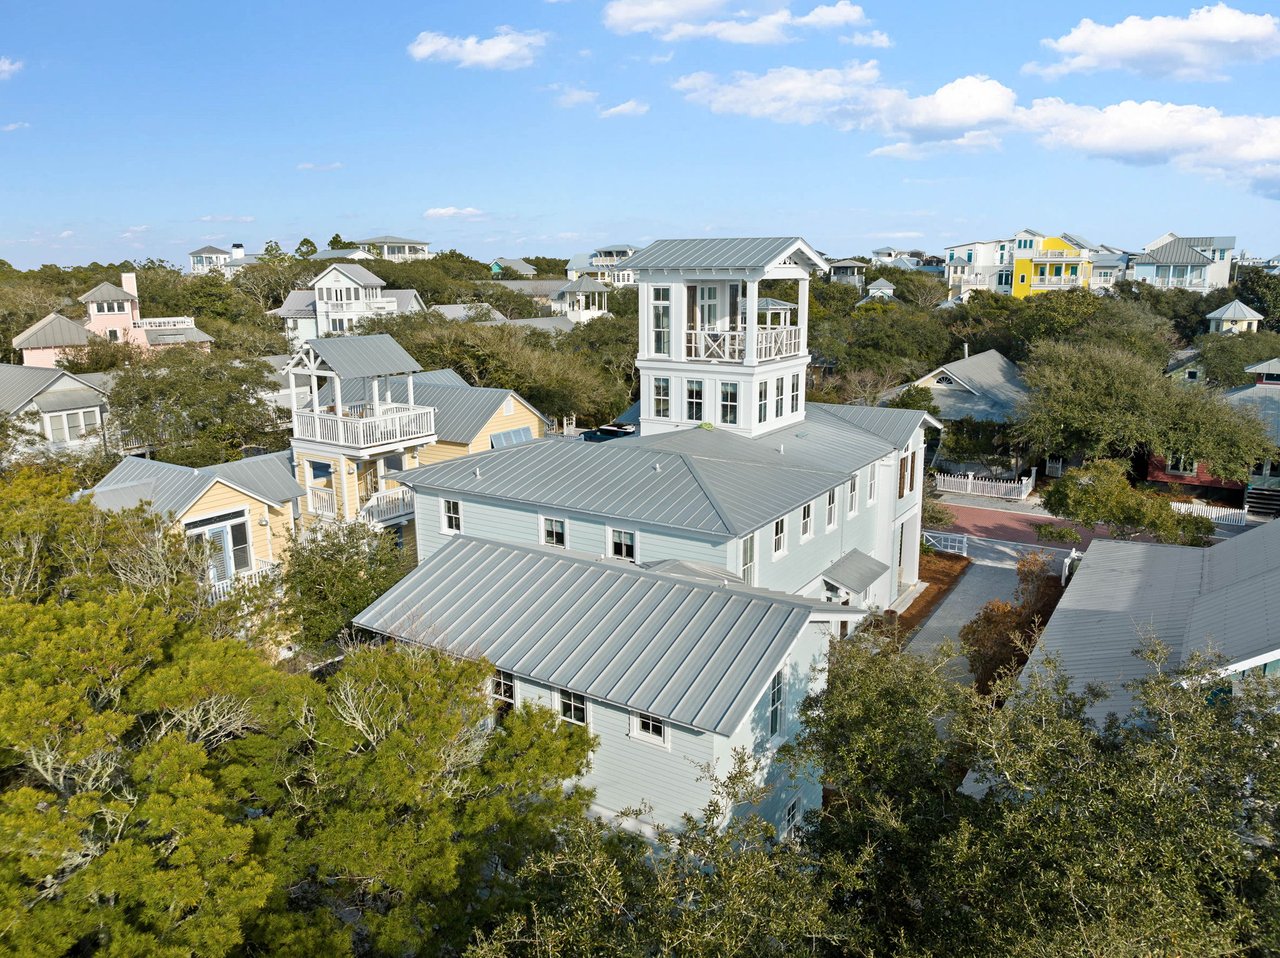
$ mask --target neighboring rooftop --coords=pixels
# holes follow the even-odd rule
[[[330,271],[339,271],[355,282],[363,286],[371,286],[382,287],[386,285],[384,281],[366,268],[356,263],[337,262],[332,264],[319,274],[312,281],[312,285]]]
[[[633,271],[667,269],[741,269],[752,270],[763,269],[772,265],[799,245],[811,261],[813,267],[824,267],[826,262],[799,237],[774,237],[770,238],[722,238],[658,240],[626,259],[626,268]]]
[[[1004,422],[1012,418],[1019,403],[1026,399],[1029,393],[1017,365],[993,349],[948,363],[923,378],[929,379],[941,374],[949,376],[956,385],[935,387],[932,391],[942,420],[956,420],[970,417],[980,421]]]
[[[422,367],[389,334],[335,337],[307,340],[306,344],[332,372],[342,379],[358,379],[379,376],[391,376],[422,371]]]
[[[91,387],[81,379],[63,370],[0,363],[0,414],[11,415],[25,408],[41,393],[58,380],[64,377]],[[95,390],[101,397],[101,390]]]
[[[522,259],[514,258],[507,258],[499,257],[493,261],[493,266],[495,264],[501,268],[511,269],[524,275],[531,276],[536,275],[536,268]]]
[[[1212,320],[1217,319],[1227,321],[1263,321],[1263,316],[1237,299],[1208,314],[1206,318]]]
[[[79,302],[86,303],[105,301],[138,300],[137,296],[109,282],[102,282],[84,294],[78,297]]]
[[[1207,238],[1175,237],[1132,258],[1133,265],[1191,265],[1198,266],[1207,265],[1214,262],[1209,256],[1199,251],[1198,247],[1205,247],[1213,244],[1201,242]]]
[[[17,349],[61,348],[85,345],[96,337],[85,326],[64,316],[57,312],[52,312],[13,338],[13,346]]]
[[[161,515],[180,515],[193,504],[217,481],[221,481],[262,501],[278,506],[304,495],[304,491],[296,481],[290,451],[283,451],[200,468],[182,466],[128,455],[91,490],[98,505],[106,509],[126,509],[149,503],[152,510]]]
[[[192,251],[188,255],[222,255],[229,256],[230,252],[210,245],[208,245]]]
[[[390,235],[382,235],[365,239],[355,240],[351,241],[361,245],[385,245],[389,244],[398,245],[414,245],[425,246],[429,245],[427,240],[412,239]]]

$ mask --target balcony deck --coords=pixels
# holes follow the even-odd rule
[[[746,360],[747,332],[742,330],[719,331],[715,330],[700,330],[686,332],[685,349],[686,357],[694,360],[743,364]],[[756,331],[756,358],[762,362],[801,355],[801,329],[796,326],[776,327],[758,327]]]
[[[341,415],[327,412],[318,413],[307,410],[297,410],[293,416],[294,438],[319,442],[361,452],[382,448],[393,448],[411,443],[428,441],[435,436],[433,407],[425,407],[387,404],[381,407],[378,414],[374,416],[371,406],[355,406],[344,409]]]

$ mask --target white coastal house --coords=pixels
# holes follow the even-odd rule
[[[1221,334],[1254,333],[1258,331],[1263,318],[1261,314],[1238,300],[1233,301],[1206,315],[1209,324],[1209,332]]]
[[[286,332],[292,342],[297,343],[327,335],[352,333],[361,321],[367,318],[425,311],[426,307],[416,290],[388,290],[385,282],[363,266],[355,263],[334,263],[322,270],[305,290],[291,291],[281,306],[268,312],[283,319]]]
[[[852,258],[847,258],[831,262],[831,268],[830,277],[832,282],[847,285],[851,285],[861,289],[865,282],[865,272],[867,265],[864,261]]]
[[[1163,235],[1146,246],[1144,252],[1131,259],[1129,279],[1165,288],[1180,288],[1200,292],[1223,288],[1230,285],[1236,256],[1234,236],[1211,236],[1183,237],[1171,232]]]
[[[946,247],[944,251],[945,267],[945,279],[952,296],[967,298],[968,294],[977,289],[1008,295],[1012,293],[1014,264],[1013,239],[978,241]]]
[[[222,268],[229,264],[232,252],[210,245],[189,252],[189,272],[193,275],[204,275],[215,271],[222,272]]]
[[[8,420],[17,451],[33,451],[39,449],[57,452],[83,450],[100,446],[106,442],[107,395],[100,374],[77,376],[62,370],[35,366],[0,364],[0,414]]]
[[[808,284],[828,263],[802,238],[659,240],[627,261],[639,287],[641,399],[637,435],[596,444],[555,438],[528,441],[398,473],[393,479],[413,490],[419,568],[355,620],[360,627],[398,641],[432,643],[453,654],[484,656],[496,665],[495,700],[548,704],[566,721],[586,723],[601,741],[586,779],[603,815],[648,802],[658,823],[671,825],[704,805],[708,787],[690,758],[725,770],[730,748],[740,745],[760,759],[773,794],[760,810],[782,832],[822,800],[816,778],[789,779],[772,759],[796,729],[795,708],[816,681],[809,667],[822,660],[830,635],[846,632],[875,609],[903,609],[917,596],[925,425],[939,425],[923,411],[806,403]],[[758,293],[761,280],[795,279],[799,303],[772,301]]]
[[[388,235],[383,235],[354,241],[359,250],[373,257],[396,262],[406,262],[430,259],[434,254],[430,253],[428,241]]]

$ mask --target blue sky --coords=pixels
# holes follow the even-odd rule
[[[1280,253],[1280,21],[1271,2],[1190,5],[1083,3],[1031,8],[1014,4],[904,4],[866,0],[582,0],[491,2],[189,4],[168,2],[22,4],[0,0],[0,257],[20,267],[154,256],[185,264],[188,249],[241,241],[253,252],[271,237],[290,248],[301,238],[396,233],[476,255],[568,254],[608,242],[643,243],[670,236],[800,234],[833,254],[855,254],[882,245],[941,247],[1032,227],[1137,249],[1164,232],[1234,234],[1251,254]]]

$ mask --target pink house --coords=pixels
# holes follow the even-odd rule
[[[13,346],[22,351],[24,365],[54,369],[70,349],[83,346],[95,338],[131,344],[145,351],[185,343],[195,343],[207,350],[213,338],[196,328],[193,317],[167,317],[144,319],[141,315],[135,273],[122,273],[120,287],[104,281],[77,299],[86,306],[86,320],[71,320],[55,311],[14,338]]]

